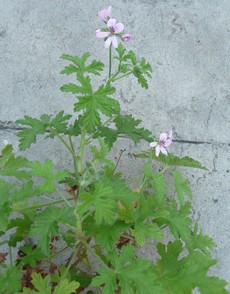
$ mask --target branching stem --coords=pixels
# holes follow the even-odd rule
[[[51,132],[56,136],[59,138],[59,139],[66,147],[70,152],[75,159],[77,160],[77,156],[76,155],[71,148],[66,142],[55,129],[51,128],[50,127]]]

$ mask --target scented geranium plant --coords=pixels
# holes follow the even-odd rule
[[[18,133],[20,150],[25,150],[35,143],[38,135],[43,136],[47,139],[58,138],[72,156],[73,165],[68,169],[55,170],[53,162],[49,159],[43,162],[30,160],[14,154],[12,146],[6,142],[0,158],[0,216],[0,232],[1,236],[0,259],[0,292],[5,294],[18,293],[66,294],[75,293],[83,293],[126,294],[189,294],[195,289],[204,294],[214,294],[227,293],[226,282],[216,277],[209,276],[208,271],[216,262],[210,254],[214,244],[210,237],[203,235],[191,218],[191,193],[188,180],[176,170],[177,166],[205,169],[200,163],[188,157],[179,158],[168,151],[173,143],[172,129],[156,137],[147,129],[140,127],[140,121],[129,114],[125,115],[121,113],[119,101],[115,99],[118,80],[134,76],[141,87],[147,89],[152,70],[150,64],[142,57],[137,57],[133,51],[127,51],[123,45],[133,38],[124,31],[124,25],[112,17],[112,7],[99,11],[99,16],[104,23],[96,32],[96,37],[104,40],[104,49],[109,58],[109,68],[105,70],[102,61],[92,60],[88,51],[81,56],[62,55],[62,59],[69,63],[60,73],[76,76],[76,83],[63,84],[61,91],[74,94],[75,98],[72,114],[67,114],[62,111],[54,116],[45,114],[38,118],[27,116],[17,121],[23,129]],[[140,175],[131,185],[117,167],[117,162],[113,162],[108,156],[120,136],[130,138],[136,145],[142,140],[146,141],[145,150],[133,155],[140,161]],[[137,254],[137,249],[147,245],[153,247],[150,252],[155,252],[154,259],[147,259]],[[108,77],[97,89],[92,86],[92,79],[99,79],[104,70]],[[85,148],[91,151],[91,161],[85,159]],[[168,186],[165,173],[166,169],[173,185]],[[156,161],[161,164],[162,170],[156,169]],[[17,253],[15,259],[11,252]]]

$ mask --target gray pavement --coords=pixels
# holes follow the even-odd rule
[[[18,141],[16,136],[17,126],[14,122],[25,115],[38,116],[44,113],[50,114],[65,108],[66,113],[71,112],[74,96],[58,91],[61,85],[71,80],[59,74],[65,63],[58,58],[64,53],[78,55],[90,50],[93,56],[107,63],[106,49],[103,48],[103,41],[95,38],[95,30],[103,24],[97,16],[98,10],[113,5],[113,14],[117,20],[125,22],[126,32],[133,35],[133,41],[127,44],[127,48],[133,50],[148,60],[153,68],[153,78],[148,91],[139,87],[134,79],[127,79],[120,84],[117,91],[117,96],[125,113],[131,113],[143,121],[143,125],[157,135],[162,131],[166,131],[173,127],[175,141],[170,150],[178,156],[188,155],[202,162],[210,171],[204,171],[183,169],[183,173],[189,177],[193,192],[193,218],[199,221],[204,232],[212,236],[215,241],[214,255],[220,262],[211,272],[230,282],[230,168],[229,164],[230,158],[230,88],[230,0],[183,0],[179,1],[167,0],[113,0],[109,2],[100,0],[84,1],[74,0],[0,0],[0,78],[1,82],[0,93],[0,147],[3,147],[3,139],[7,140],[17,148]],[[66,151],[54,141],[47,143],[39,140],[39,144],[31,148],[28,155],[31,159],[53,159],[57,167],[68,165],[71,159],[66,156]],[[120,148],[127,148],[119,167],[131,177],[130,171],[141,169],[140,162],[128,160],[128,153],[134,150],[133,144],[126,139],[116,145],[113,155],[118,155]],[[146,148],[144,144],[139,148]]]

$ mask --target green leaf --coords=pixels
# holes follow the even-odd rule
[[[190,242],[188,242],[187,241],[186,246],[190,252],[191,250],[191,252],[197,249],[201,250],[204,254],[210,254],[210,250],[213,249],[214,245],[213,239],[206,235],[203,235],[202,230],[198,233],[198,225],[196,224],[192,233]]]
[[[16,202],[24,201],[36,196],[40,195],[40,191],[38,187],[34,187],[34,185],[33,181],[29,181],[26,183],[21,185],[21,187],[16,188],[13,192],[11,198],[13,203],[18,203]]]
[[[110,294],[115,292],[118,288],[118,282],[121,290],[120,294],[130,294],[134,293],[139,294],[145,293],[146,294],[159,293],[157,294],[166,293],[162,289],[159,284],[156,280],[155,274],[151,266],[151,261],[147,260],[137,259],[134,253],[134,247],[130,246],[123,246],[120,255],[113,253],[109,254],[109,259],[113,265],[114,269],[106,268],[102,268],[98,270],[99,276],[95,277],[92,282],[93,286],[103,286],[102,294]]]
[[[51,294],[50,277],[48,274],[43,280],[41,274],[36,273],[32,273],[32,283],[36,289],[37,291],[38,289],[39,293],[46,294]]]
[[[17,267],[13,266],[6,266],[8,267],[3,266],[2,268],[1,266],[0,277],[0,285],[1,293],[8,294],[13,294],[21,290],[21,274]]]
[[[215,277],[211,277],[207,275],[208,272],[211,266],[215,265],[216,261],[211,259],[211,255],[204,255],[200,252],[194,251],[185,256],[184,255],[182,244],[178,239],[177,241],[168,243],[167,250],[165,245],[161,244],[158,244],[158,252],[161,257],[161,259],[157,261],[157,265],[156,268],[158,272],[158,277],[161,281],[165,289],[171,293],[183,294],[186,293],[192,293],[192,290],[196,288],[196,287],[200,289],[203,294],[225,293],[229,293],[225,288],[226,282]],[[183,254],[183,258],[179,257]]]
[[[5,232],[7,228],[8,224],[10,220],[10,215],[12,211],[12,209],[9,203],[10,202],[3,202],[5,203],[1,203],[0,208],[0,214],[1,218],[0,225],[0,232]]]
[[[131,50],[127,53],[125,48],[120,44],[116,50],[118,54],[117,58],[116,56],[115,58],[119,60],[119,64],[118,69],[120,73],[127,73],[128,71],[132,72],[135,77],[137,78],[138,82],[142,87],[147,89],[148,87],[148,82],[145,76],[146,76],[151,79],[151,75],[152,69],[149,63],[147,63],[145,59],[143,58],[142,57],[139,63],[137,59],[135,53]]]
[[[77,75],[77,80],[80,82],[81,86],[76,85],[71,83],[63,85],[60,89],[64,92],[70,92],[74,94],[80,93],[84,94],[88,94],[91,95],[92,93],[92,89],[90,81],[90,79],[87,75],[87,78],[80,74]]]
[[[25,169],[29,165],[29,161],[25,158],[18,156],[17,158],[13,153],[13,149],[12,145],[7,145],[2,151],[2,155],[0,158],[0,176],[13,176],[19,179],[28,179],[31,177]]]
[[[17,135],[19,138],[20,145],[19,143],[20,150],[24,150],[27,148],[29,148],[32,143],[36,143],[36,138],[38,134],[43,134],[46,132],[48,124],[50,119],[48,115],[42,115],[39,119],[33,118],[29,116],[25,116],[24,119],[17,120],[16,123],[27,126],[28,126],[32,127],[29,129],[25,129],[19,132]]]
[[[94,138],[98,138],[99,137],[104,138],[104,141],[107,146],[109,146],[108,147],[110,151],[112,147],[114,142],[116,142],[118,134],[117,130],[106,127],[99,127],[97,132],[94,134]]]
[[[44,163],[38,162],[40,161],[35,161],[30,163],[31,172],[30,172],[32,176],[40,177],[44,179],[43,183],[39,186],[39,188],[41,192],[45,192],[52,193],[56,191],[55,182],[56,181],[63,181],[65,178],[70,176],[70,173],[66,170],[60,170],[59,172],[55,173],[53,171],[53,165],[51,160],[45,160]]]
[[[59,134],[64,133],[62,134],[66,134],[68,129],[68,125],[67,121],[73,116],[71,115],[64,115],[64,111],[60,111],[51,121],[50,120],[49,127],[55,128],[55,129]],[[53,134],[52,136],[54,136]]]
[[[100,113],[101,113],[109,117],[110,117],[116,113],[118,113],[120,109],[120,106],[118,102],[114,99],[109,96],[115,92],[115,88],[114,88],[109,85],[107,86],[101,85],[96,92],[89,93],[88,95],[78,97],[78,101],[74,106],[74,111],[78,111],[85,110],[84,115],[83,113],[82,119],[83,123],[85,123],[87,127],[90,132],[94,131],[95,127],[100,125],[101,121],[100,117]]]
[[[35,267],[39,261],[40,261],[47,256],[43,254],[40,249],[35,247],[35,246],[31,244],[28,244],[20,248],[20,252],[21,251],[26,255],[22,257],[21,262],[23,264],[28,264]]]
[[[184,203],[184,198],[183,193],[185,193],[190,199],[192,198],[192,194],[191,190],[188,185],[189,185],[189,181],[188,179],[182,180],[181,175],[178,171],[173,171],[172,174],[175,181],[175,187],[178,197],[179,201],[181,205]]]
[[[132,230],[132,236],[134,236],[138,245],[143,246],[146,244],[146,239],[149,238],[153,238],[157,240],[162,240],[160,239],[164,238],[164,234],[161,230],[156,224],[152,224],[144,223],[138,222],[140,223],[136,223],[135,226],[134,230]]]
[[[47,255],[49,251],[49,246],[50,238],[52,235],[57,236],[59,233],[59,224],[64,222],[65,223],[69,224],[72,220],[71,221],[71,216],[73,212],[73,210],[69,208],[60,208],[52,206],[47,208],[43,211],[35,216],[34,223],[31,228],[30,232],[30,236],[32,237],[39,236],[39,238],[37,244],[38,246],[45,255]]]
[[[190,242],[191,238],[191,230],[190,226],[192,221],[190,217],[191,212],[190,207],[191,209],[191,204],[188,202],[181,206],[179,210],[177,208],[177,204],[175,200],[173,200],[168,211],[170,213],[164,218],[162,218],[163,222],[167,224],[175,238],[177,239],[181,238],[187,242]],[[159,219],[161,218],[157,219],[157,223],[161,220]]]
[[[82,74],[88,72],[86,73],[91,73],[95,75],[100,75],[100,73],[103,69],[104,68],[104,64],[102,62],[95,60],[94,60],[89,64],[87,65],[85,64],[87,60],[90,56],[90,54],[89,52],[85,52],[81,57],[64,54],[61,58],[65,60],[71,61],[74,64],[71,64],[65,67],[64,70],[61,71],[61,74],[66,74],[68,75],[73,73]]]
[[[166,199],[166,195],[167,189],[165,181],[165,177],[162,173],[158,172],[153,173],[152,169],[152,165],[149,163],[145,163],[144,175],[146,176],[146,180],[148,183],[149,184],[148,187],[149,189],[151,187],[154,191],[154,197],[159,204],[165,201]]]
[[[137,158],[150,158],[150,157],[155,160],[164,163],[165,165],[172,166],[180,166],[196,168],[207,170],[206,168],[202,166],[202,164],[195,160],[186,156],[187,157],[184,157],[180,158],[172,154],[169,154],[166,156],[162,154],[161,153],[158,157],[152,152],[151,151],[151,155],[149,151],[148,152],[144,152],[139,154],[132,154]]]
[[[74,281],[70,282],[66,279],[65,279],[61,281],[60,281],[58,285],[56,286],[54,290],[54,294],[70,294],[76,292],[76,291],[79,287],[80,286],[79,282]]]
[[[98,131],[94,137],[95,138],[99,137],[103,137],[105,142],[108,146],[110,150],[119,135],[123,135],[127,136],[132,140],[136,143],[135,144],[139,143],[141,139],[148,141],[149,141],[149,137],[152,133],[146,129],[138,127],[141,122],[141,120],[137,120],[131,115],[119,115],[115,117],[114,122],[117,129],[113,129],[106,127],[100,127],[99,126]]]
[[[111,224],[114,222],[115,218],[115,207],[116,209],[115,201],[111,198],[113,191],[114,190],[110,187],[105,187],[101,184],[97,184],[94,193],[93,204],[95,208],[95,214],[94,216],[96,224],[99,225],[103,222],[107,224]]]
[[[49,127],[55,128],[58,133],[67,133],[67,123],[66,121],[70,119],[72,115],[64,115],[64,111],[60,111],[51,121],[51,116],[46,114],[43,114],[39,119],[26,116],[22,119],[15,121],[19,124],[24,125],[31,128],[29,128],[25,129],[19,132],[17,135],[20,139],[19,138],[20,145],[19,143],[20,150],[24,150],[27,148],[29,148],[32,143],[36,143],[36,141],[37,135],[41,134],[45,134],[48,130]],[[54,135],[53,134],[48,137],[54,137]]]
[[[13,228],[17,229],[15,230],[17,231],[13,230],[13,233],[11,233],[8,243],[10,246],[15,247],[17,246],[17,242],[24,240],[25,236],[28,236],[28,233],[33,222],[29,216],[24,215],[24,218],[19,218],[11,219],[7,227],[7,231]]]
[[[136,144],[142,139],[147,140],[148,138],[151,134],[151,132],[143,128],[140,128],[138,127],[141,122],[141,120],[137,120],[131,115],[118,115],[114,120],[115,124],[117,128],[117,133],[120,134],[124,134],[126,135],[133,140]]]
[[[108,166],[112,168],[114,168],[114,163],[106,158],[109,152],[109,149],[107,145],[106,145],[104,140],[99,138],[100,148],[102,149],[98,150],[95,146],[92,146],[90,147],[91,151],[92,152],[94,156],[94,160],[96,160],[100,162],[101,163],[103,163]]]
[[[122,221],[116,221],[111,225],[103,224],[99,225],[95,225],[93,222],[89,225],[87,223],[86,234],[87,237],[94,236],[95,234],[95,238],[96,242],[100,243],[102,247],[103,249],[104,247],[107,251],[111,251],[114,250],[115,246],[119,239],[121,232],[126,230],[130,227]]]

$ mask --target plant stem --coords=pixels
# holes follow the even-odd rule
[[[69,207],[72,208],[73,207],[70,202],[66,199],[64,195],[62,195],[62,194],[56,187],[56,191],[58,194]]]
[[[66,147],[70,152],[75,159],[77,160],[77,156],[76,155],[72,150],[71,148],[66,142],[60,135],[56,130],[50,127],[51,132],[56,136],[59,138],[59,139]]]
[[[43,259],[40,264],[47,263],[51,263],[51,260],[56,257],[60,254],[62,254],[67,251],[71,249],[69,248],[71,247],[67,246],[63,248],[48,258],[47,259]]]
[[[78,172],[81,176],[82,172],[82,165],[83,157],[85,142],[86,131],[86,127],[84,126],[83,126],[81,134],[80,144],[78,158],[77,156],[78,162],[77,166]]]
[[[103,267],[105,267],[109,269],[110,269],[107,265],[101,258],[93,249],[83,238],[81,241],[81,242],[86,248],[99,262],[105,266]]]
[[[109,50],[109,79],[111,77],[112,65],[112,45],[111,43]]]
[[[124,151],[125,153],[126,149],[121,149],[119,155],[117,162],[113,171],[113,175],[114,174],[118,165],[120,160],[123,153]]]
[[[20,209],[13,209],[14,212],[23,213],[23,212],[28,210],[40,208],[49,206],[60,203],[64,202],[65,200],[59,200],[57,201],[53,201],[51,202],[38,205],[36,205]],[[65,199],[68,201],[70,201],[74,199],[75,198],[68,198],[70,199]]]
[[[121,76],[111,80],[113,81],[113,82],[127,76],[131,74],[133,72],[131,71],[130,71],[125,74]]]
[[[76,156],[73,156],[74,169],[76,176],[77,174],[77,161]],[[75,154],[74,146],[72,140],[71,136],[69,134],[68,139],[69,137],[70,146],[74,154]]]
[[[74,253],[71,259],[68,264],[68,265],[64,273],[61,277],[61,280],[60,281],[64,280],[67,275],[69,270],[75,259],[78,253],[81,246],[78,244]]]
[[[95,211],[93,210],[90,211],[83,216],[81,220],[82,222]]]

